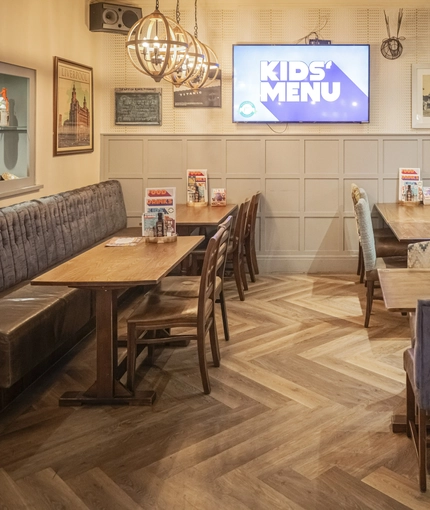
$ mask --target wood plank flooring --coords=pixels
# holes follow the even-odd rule
[[[202,393],[195,346],[157,350],[154,366],[140,365],[138,374],[139,388],[154,388],[158,395],[154,407],[58,407],[58,398],[64,391],[86,389],[93,381],[95,370],[95,336],[88,337],[70,354],[0,415],[0,509],[46,509],[245,510],[430,509],[430,492],[421,495],[417,484],[418,467],[411,441],[404,435],[390,432],[391,414],[404,412],[405,382],[401,353],[410,345],[407,317],[385,311],[383,301],[375,301],[369,329],[363,327],[365,290],[354,275],[300,275],[276,274],[259,276],[246,293],[246,302],[239,302],[233,281],[226,282],[231,341],[225,343],[220,319],[218,325],[222,357],[220,369],[209,366],[213,392],[207,396]]]

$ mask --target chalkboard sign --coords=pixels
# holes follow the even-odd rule
[[[115,124],[120,125],[161,125],[161,89],[125,88],[115,89]]]

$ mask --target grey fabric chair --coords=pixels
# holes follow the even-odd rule
[[[404,367],[406,374],[406,401],[407,435],[412,439],[418,459],[419,473],[419,484],[421,492],[426,492],[427,459],[428,439],[427,427],[430,410],[430,300],[418,300],[416,312],[415,344],[404,352]]]
[[[407,256],[408,242],[399,242],[392,231],[388,228],[377,228],[372,230],[375,242],[375,248],[377,257],[403,256]],[[360,283],[363,283],[365,270],[360,234],[357,218],[356,216],[358,238],[359,238],[358,256],[357,273],[360,277]],[[354,210],[359,198],[363,198],[367,203],[370,209],[370,206],[368,196],[365,190],[353,183],[351,185],[351,194],[354,206]]]
[[[363,258],[365,270],[365,279],[367,288],[366,303],[366,308],[364,326],[368,327],[373,303],[375,282],[379,281],[378,269],[387,268],[407,267],[407,260],[406,256],[381,257],[377,257],[373,229],[371,214],[369,206],[367,202],[364,198],[360,198],[355,206],[355,211],[358,227],[360,234],[360,240],[363,252]]]

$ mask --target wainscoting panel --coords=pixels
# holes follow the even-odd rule
[[[429,134],[397,135],[290,135],[251,136],[227,135],[143,135],[102,134],[102,179],[119,179],[122,184],[126,202],[129,225],[138,225],[142,214],[144,188],[159,186],[176,186],[178,202],[186,201],[186,168],[208,168],[209,188],[226,187],[228,202],[239,203],[260,189],[262,196],[258,216],[256,237],[260,270],[264,272],[286,271],[297,272],[341,271],[352,272],[356,270],[358,241],[351,197],[351,183],[355,183],[367,191],[371,206],[377,202],[396,202],[398,194],[398,170],[401,165],[422,168],[424,185],[430,185],[430,138]],[[375,226],[384,226],[374,209],[373,214]]]

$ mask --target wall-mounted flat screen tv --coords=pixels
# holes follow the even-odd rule
[[[279,123],[369,123],[369,86],[370,50],[369,45],[279,45],[257,44],[233,44],[233,122]]]

